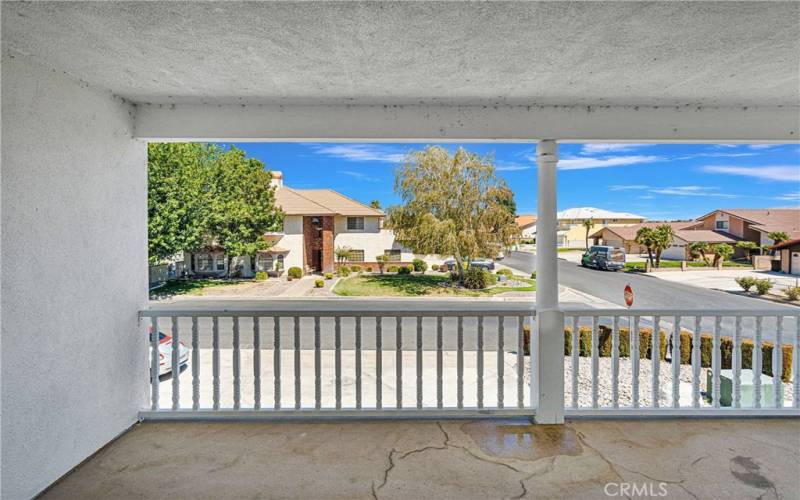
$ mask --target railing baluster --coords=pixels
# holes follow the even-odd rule
[[[681,316],[676,315],[674,319],[671,356],[672,378],[672,404],[673,408],[680,408],[680,389],[681,355],[681,340],[680,336],[681,330]]]
[[[477,408],[483,408],[484,404],[484,354],[483,350],[484,346],[484,320],[483,316],[478,316],[477,335]]]
[[[274,384],[274,407],[276,410],[281,408],[281,348],[280,317],[276,316],[274,318],[273,351],[273,362]]]
[[[335,319],[335,377],[335,406],[337,410],[341,409],[342,403],[342,393],[341,366],[342,362],[341,357],[341,317],[337,316]]]
[[[402,350],[402,317],[396,317],[396,349],[395,353],[396,361],[396,408],[400,409],[403,407],[402,402],[403,375]]]
[[[416,376],[417,408],[421,409],[423,405],[423,362],[422,357],[423,335],[423,330],[422,317],[419,316],[415,319],[417,320],[416,351]]]
[[[776,316],[776,332],[775,343],[773,349],[772,365],[774,406],[777,408],[783,408],[783,389],[782,385],[783,359],[782,353],[783,331],[783,316]]]
[[[497,391],[497,408],[504,408],[504,326],[505,316],[498,316],[497,361],[497,382],[498,386]]]
[[[179,409],[180,405],[180,382],[179,378],[180,374],[179,358],[180,354],[179,348],[180,344],[179,334],[178,319],[177,315],[171,318],[171,334],[172,338],[171,349],[171,366],[172,388],[172,409],[175,410]]]
[[[159,409],[159,392],[160,356],[159,348],[160,342],[160,337],[158,323],[158,317],[154,316],[151,319],[150,345],[151,351],[151,364],[150,368],[151,388],[151,410],[155,411]]]
[[[320,410],[321,406],[321,345],[320,322],[321,320],[319,316],[314,316],[314,347],[315,351],[314,356],[315,362],[315,408]]]
[[[741,344],[742,322],[742,316],[737,316],[735,320],[735,326],[733,338],[732,367],[733,372],[732,391],[732,403],[734,408],[741,408],[741,375],[742,357]]]
[[[599,367],[598,336],[599,320],[599,316],[594,316],[592,320],[591,343],[591,400],[592,408],[598,408],[598,389]]]
[[[762,363],[762,350],[761,346],[762,336],[762,316],[756,316],[756,329],[754,339],[754,347],[752,351],[753,395],[753,404],[754,408],[761,408],[761,385]]]
[[[651,391],[652,407],[657,408],[660,406],[660,349],[660,316],[654,316],[654,324],[651,336],[651,366],[652,382]]]
[[[239,317],[235,316],[232,318],[233,328],[233,388],[234,410],[239,410],[241,403],[241,386],[240,388],[241,378],[240,374],[241,370],[240,343]]]
[[[301,374],[301,362],[300,339],[300,319],[297,315],[293,317],[294,343],[294,373],[295,409],[300,409],[302,401]]]
[[[220,361],[219,338],[219,318],[215,316],[212,319],[212,375],[213,397],[213,410],[219,410],[220,406]]]
[[[715,408],[720,408],[720,381],[721,359],[720,345],[721,327],[721,316],[715,316],[715,323],[713,336],[712,369],[712,379],[713,383],[712,392],[712,403]]]
[[[518,320],[517,351],[517,408],[524,408],[524,317],[519,315]]]
[[[463,316],[458,316],[457,321],[457,408],[463,408]]]
[[[254,409],[259,410],[261,409],[261,351],[260,328],[260,318],[256,316],[252,318],[253,322],[253,360],[254,382]]]
[[[793,363],[794,367],[793,374],[793,404],[795,409],[800,409],[800,316],[794,316],[795,324],[795,331],[793,351]]]
[[[376,322],[376,335],[375,339],[376,361],[376,409],[382,409],[382,317],[379,316],[375,318]]]
[[[695,322],[692,340],[691,362],[692,370],[692,405],[695,409],[700,407],[700,384],[701,362],[701,328],[702,316],[695,316]]]
[[[579,354],[579,344],[580,340],[579,327],[579,316],[574,316],[572,319],[572,330],[571,335],[572,339],[571,346],[572,374],[571,388],[572,392],[572,408],[578,408],[579,402],[579,371],[580,367]]]
[[[437,318],[437,408],[441,409],[443,406],[443,318],[439,315]]]
[[[632,379],[632,404],[633,408],[639,408],[639,376],[640,354],[640,316],[634,316],[634,323],[630,341],[631,347]]]
[[[619,408],[619,320],[619,316],[614,316],[612,328],[612,404],[613,408]]]
[[[355,355],[355,367],[356,401],[356,409],[362,409],[362,369],[361,362],[362,364],[361,353],[362,343],[361,336],[361,317],[357,316],[355,319],[355,346],[356,350]]]
[[[192,318],[192,382],[193,394],[192,398],[193,402],[193,410],[199,410],[200,390],[199,374],[200,366],[200,360],[199,356],[200,352],[199,345],[199,336],[198,319],[196,316]]]

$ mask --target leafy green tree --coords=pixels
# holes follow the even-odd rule
[[[589,234],[592,228],[595,227],[595,223],[592,217],[588,219],[584,220],[582,224],[586,231],[585,234],[585,239],[586,247],[588,250],[589,246]]]
[[[782,231],[774,231],[769,233],[768,233],[767,237],[772,240],[777,244],[788,240],[789,236],[786,232]]]
[[[734,248],[730,245],[726,243],[719,243],[712,246],[711,249],[714,254],[713,266],[716,267],[722,262],[729,259],[734,252]]]
[[[452,155],[443,147],[431,146],[421,151],[413,152],[396,171],[395,190],[402,200],[402,205],[390,208],[387,223],[394,231],[398,241],[416,253],[429,254],[454,255],[459,281],[463,283],[464,262],[482,256],[494,257],[502,248],[511,245],[518,232],[513,212],[509,208],[513,200],[513,194],[504,183],[496,178],[494,166],[489,160],[460,148]]]
[[[243,151],[234,147],[220,153],[213,165],[210,184],[211,202],[208,233],[214,242],[226,249],[229,273],[231,272],[231,262],[234,256],[255,256],[257,251],[267,248],[268,244],[263,236],[265,232],[279,230],[283,221],[283,214],[275,204],[274,188],[271,184],[271,174],[264,167],[262,162],[253,158],[246,158]]]
[[[335,257],[340,264],[346,261],[351,257],[352,253],[351,249],[348,247],[337,246],[334,250]]]
[[[379,200],[375,199],[370,202],[370,207],[376,209],[381,209],[381,205]]]
[[[757,243],[750,241],[743,241],[745,240],[736,242],[736,247],[743,249],[745,252],[746,258],[750,260],[752,252],[753,251],[761,248]]]
[[[673,227],[667,224],[663,224],[658,226],[657,226],[653,232],[653,238],[652,242],[655,253],[655,267],[660,267],[661,255],[663,251],[671,246],[673,241],[674,233]]]
[[[155,264],[184,250],[192,251],[198,249],[207,243],[210,193],[208,187],[209,178],[208,172],[217,157],[217,151],[214,147],[198,143],[149,143],[148,148],[148,257],[151,264]]]
[[[649,227],[641,227],[637,232],[635,238],[635,242],[645,247],[648,254],[648,259],[651,265],[654,265],[654,260],[653,255],[655,243],[655,233],[653,229]]]
[[[388,256],[384,254],[381,254],[376,256],[376,260],[378,268],[379,268],[380,274],[384,274],[384,270],[385,266],[388,261]]]

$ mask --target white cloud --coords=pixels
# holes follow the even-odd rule
[[[687,196],[719,197],[724,198],[736,198],[737,196],[732,194],[716,192],[720,189],[715,187],[690,185],[688,186],[680,186],[659,188],[649,189],[651,193],[666,195]]]
[[[706,157],[712,157],[716,158],[721,157],[726,157],[730,158],[741,157],[755,156],[757,153],[749,152],[738,152],[736,153],[700,153],[692,154],[681,156],[674,158],[677,160],[685,160]]]
[[[360,172],[345,170],[340,170],[336,173],[352,177],[360,181],[369,182],[379,182],[380,179],[373,177],[368,176],[365,174]]]
[[[796,191],[777,196],[776,195],[775,199],[786,201],[795,201],[800,202],[800,191]]]
[[[763,180],[800,182],[800,166],[795,165],[791,166],[777,165],[779,166],[725,166],[713,165],[701,167],[701,171],[708,173],[713,173],[751,177]]]
[[[747,148],[754,150],[760,150],[773,148],[778,146],[780,145],[774,144],[752,144],[747,146],[749,147]]]
[[[558,169],[570,170],[614,167],[638,164],[655,163],[664,159],[659,156],[633,155],[628,156],[613,156],[605,158],[600,158],[584,157],[563,159],[558,162]]]
[[[632,151],[641,148],[653,146],[652,144],[606,144],[601,143],[597,144],[584,144],[582,148],[581,153],[585,155],[600,154],[622,152]]]
[[[653,199],[656,197],[652,195],[643,195],[638,197],[640,199],[646,200]]]
[[[402,163],[405,159],[407,153],[397,146],[374,144],[311,144],[310,146],[319,154],[340,158],[347,161],[360,162],[373,162]]]
[[[610,191],[633,190],[640,190],[647,189],[650,187],[647,185],[612,185],[608,187]]]
[[[497,162],[495,170],[498,171],[517,171],[528,170],[532,168],[532,165],[528,164],[529,165],[511,162]]]

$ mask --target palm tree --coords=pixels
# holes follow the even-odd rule
[[[789,239],[789,237],[787,233],[783,231],[776,231],[768,233],[767,237],[772,240],[776,244],[780,243]]]
[[[660,263],[661,255],[664,250],[672,245],[674,233],[672,226],[664,224],[655,228],[653,232],[653,247],[655,251],[656,262],[655,263],[655,267],[660,267]]]
[[[695,242],[690,244],[689,249],[691,254],[694,259],[700,256],[707,265],[711,265],[708,259],[707,254],[710,250],[710,245],[706,242]]]
[[[758,244],[754,242],[750,241],[743,240],[736,243],[737,248],[741,248],[745,251],[746,257],[749,260],[751,257],[752,251],[760,248]]]
[[[343,263],[349,259],[352,253],[350,247],[336,247],[334,251],[337,260],[340,264]]]
[[[655,233],[653,229],[648,227],[641,227],[637,232],[635,239],[636,243],[637,243],[646,247],[648,255],[648,259],[653,266],[653,253]]]
[[[595,224],[592,217],[588,219],[584,220],[582,224],[586,230],[586,234],[585,238],[586,246],[587,250],[589,248],[588,237],[589,239],[589,234],[590,230],[595,226]]]
[[[711,249],[714,253],[714,257],[713,266],[717,267],[721,261],[728,260],[734,251],[733,247],[731,245],[724,243],[720,243],[712,246]]]
[[[380,201],[376,199],[377,200],[372,200],[370,203],[370,207],[376,209],[381,209]]]

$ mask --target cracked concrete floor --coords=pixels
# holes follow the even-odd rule
[[[239,498],[395,498],[399,499],[586,498],[660,496],[670,498],[796,498],[800,487],[800,419],[703,420],[695,419],[656,420],[572,421],[563,426],[536,426],[523,419],[460,421],[357,421],[314,423],[147,423],[136,426],[45,492],[42,498],[181,498],[204,499]]]

